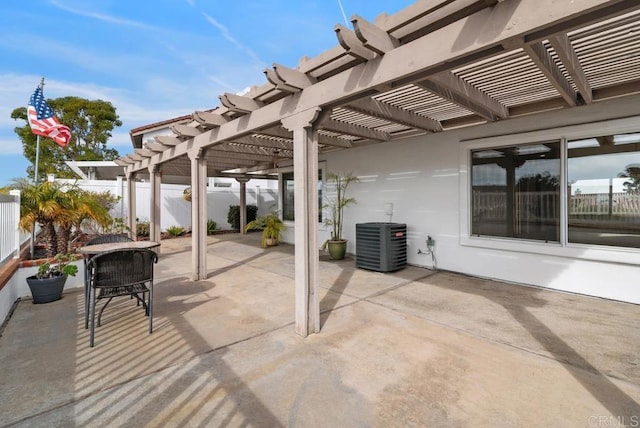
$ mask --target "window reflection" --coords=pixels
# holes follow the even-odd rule
[[[480,235],[538,240],[552,242],[559,242],[560,194],[560,145],[559,140],[535,144],[472,151],[472,235]]]
[[[607,135],[568,142],[568,241],[574,243],[578,243],[640,248],[640,132],[631,134]]]

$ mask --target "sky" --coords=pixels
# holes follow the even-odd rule
[[[14,131],[14,127],[25,125],[10,118],[12,109],[25,106],[41,79],[45,77],[44,98],[71,96],[109,101],[115,106],[123,125],[115,129],[108,145],[123,155],[133,152],[129,132],[133,128],[219,106],[218,95],[228,92],[239,93],[251,86],[267,83],[262,70],[276,63],[295,68],[302,56],[313,57],[337,45],[334,26],[357,14],[371,21],[382,12],[392,14],[411,4],[412,0],[253,0],[235,1],[203,0],[157,0],[150,2],[115,0],[3,0],[0,5],[0,187],[8,184],[15,178],[26,177],[28,162],[22,153],[22,145]]]

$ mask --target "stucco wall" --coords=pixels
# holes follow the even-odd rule
[[[406,223],[408,228],[408,263],[431,268],[432,257],[418,254],[418,249],[426,250],[425,240],[429,234],[436,240],[435,251],[439,268],[484,277],[525,284],[529,284],[631,302],[640,303],[640,249],[612,250],[598,248],[566,249],[554,244],[537,243],[526,248],[503,241],[503,249],[498,249],[465,243],[461,236],[461,220],[466,221],[466,208],[461,200],[460,180],[466,180],[460,147],[466,140],[520,133],[625,117],[640,115],[640,96],[627,99],[515,119],[441,133],[428,135],[337,152],[323,157],[328,172],[352,172],[362,180],[353,185],[350,193],[359,203],[346,209],[345,235],[349,242],[348,251],[355,252],[355,223],[389,221],[389,217],[384,213],[386,203],[394,203],[393,222]],[[636,131],[640,131],[640,118],[638,118]],[[554,255],[544,253],[552,247]]]

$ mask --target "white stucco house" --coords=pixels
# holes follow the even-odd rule
[[[352,29],[336,25],[337,46],[292,68],[277,64],[265,71],[266,80],[245,95],[221,94],[219,108],[185,117],[183,123],[171,124],[172,135],[159,135],[131,155],[117,160],[131,183],[139,173],[150,176],[152,211],[157,209],[161,182],[167,176],[183,176],[193,188],[193,280],[208,277],[203,232],[207,206],[202,196],[209,176],[244,179],[275,174],[280,179],[280,212],[291,212],[287,239],[296,245],[296,330],[303,335],[319,331],[318,282],[318,249],[327,232],[319,219],[320,195],[332,192],[322,187],[326,172],[351,172],[361,180],[350,189],[358,204],[347,209],[345,233],[354,252],[356,223],[396,221],[407,225],[409,263],[432,268],[436,259],[438,268],[478,276],[631,302],[640,304],[640,224],[639,179],[633,165],[640,163],[640,3],[636,1],[584,0],[577,2],[546,0],[460,1],[450,2],[421,1],[391,16],[381,15],[373,23],[354,15]],[[429,235],[434,239],[435,260],[420,253]],[[128,197],[135,201],[135,188],[129,188]]]

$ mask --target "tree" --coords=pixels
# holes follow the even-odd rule
[[[635,193],[640,192],[640,164],[631,164],[627,165],[624,172],[618,174],[618,177],[623,178],[627,178],[630,180],[624,181],[623,185],[625,192],[630,193]]]
[[[70,127],[72,134],[71,140],[67,146],[63,148],[47,138],[42,138],[40,146],[39,177],[44,177],[48,174],[54,174],[58,177],[67,178],[72,178],[74,174],[63,162],[70,160],[81,161],[110,160],[118,159],[119,155],[117,151],[106,146],[108,140],[112,135],[113,129],[122,125],[115,108],[110,102],[99,100],[91,100],[75,97],[64,97],[46,100],[62,124]],[[23,152],[25,156],[31,163],[26,172],[30,178],[34,177],[34,167],[36,152],[36,138],[28,124],[26,107],[21,107],[13,110],[10,117],[16,120],[23,120],[25,125],[14,129],[23,144]]]

